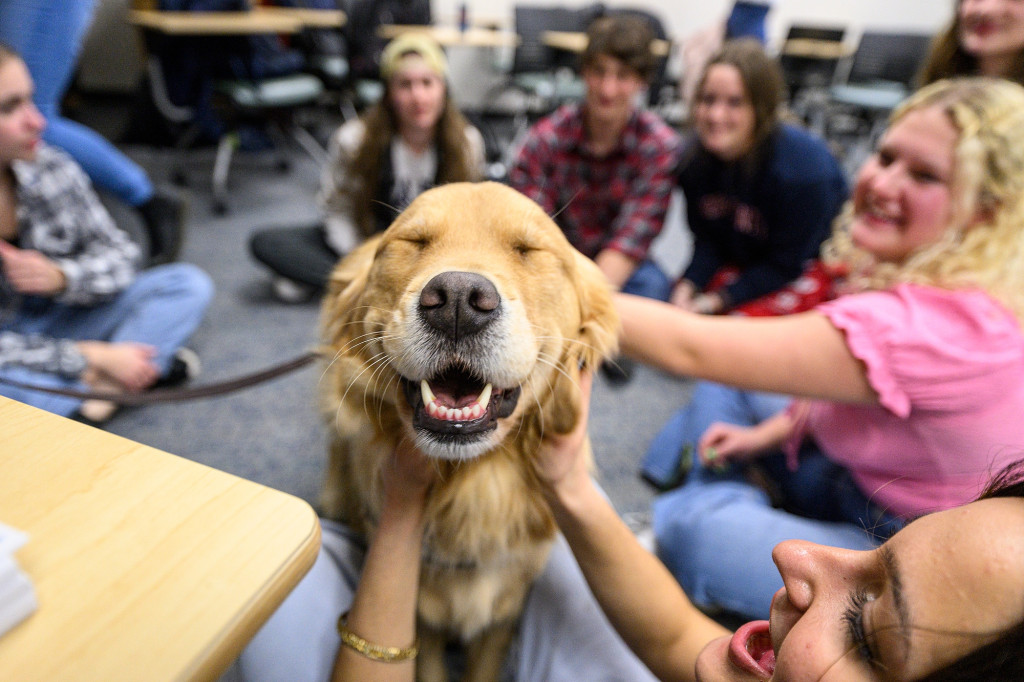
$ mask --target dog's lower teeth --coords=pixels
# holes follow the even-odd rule
[[[456,421],[478,419],[485,413],[493,391],[492,384],[488,383],[474,402],[462,408],[450,408],[437,404],[437,399],[426,380],[421,380],[420,385],[421,394],[426,412],[432,417],[443,420]]]

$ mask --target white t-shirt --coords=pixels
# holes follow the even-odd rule
[[[322,171],[318,201],[325,214],[326,241],[339,255],[348,253],[363,240],[356,224],[354,210],[347,194],[342,191],[346,183],[348,171],[365,135],[365,126],[362,120],[357,119],[344,123],[332,136],[328,149],[329,158]],[[437,153],[433,147],[420,154],[416,153],[397,136],[392,142],[390,150],[393,174],[395,178],[394,189],[387,201],[397,212],[405,208],[418,194],[432,186],[437,170]],[[484,141],[478,130],[470,125],[466,127],[466,142],[482,178],[485,170]]]

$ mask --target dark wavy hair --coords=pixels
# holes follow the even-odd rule
[[[1024,679],[1024,616],[1022,620],[1000,633],[997,639],[982,646],[948,665],[921,678],[916,682],[1018,682]],[[991,482],[979,499],[1005,498],[1024,498],[1024,459],[1004,468]]]
[[[979,75],[977,58],[964,51],[959,39],[960,27],[959,8],[963,0],[957,0],[954,5],[954,16],[950,24],[933,39],[928,55],[917,77],[919,87],[942,79],[960,76]],[[1018,52],[1010,73],[1000,75],[1024,86],[1024,48]]]
[[[595,61],[598,56],[603,55],[614,57],[636,72],[645,83],[650,83],[657,67],[658,60],[653,51],[652,46],[655,36],[649,24],[640,17],[626,15],[620,16],[598,18],[589,25],[587,32],[588,41],[580,59],[580,68],[585,69]]]
[[[752,38],[739,38],[726,41],[716,54],[712,56],[705,67],[693,96],[698,100],[711,67],[720,64],[733,66],[738,71],[755,113],[754,144],[755,149],[769,137],[779,120],[781,108],[785,100],[785,82],[777,60],[768,55],[760,42]],[[690,103],[692,111],[694,103]]]
[[[381,99],[364,113],[362,118],[365,128],[363,140],[350,166],[351,181],[347,181],[341,191],[348,194],[354,207],[355,221],[363,237],[368,237],[376,232],[373,202],[382,167],[382,160],[398,130],[397,117],[391,104],[390,84],[385,81],[385,90]],[[480,174],[466,141],[466,130],[469,124],[453,102],[446,82],[444,106],[435,131],[435,139],[438,149],[438,175],[439,183],[480,180]]]

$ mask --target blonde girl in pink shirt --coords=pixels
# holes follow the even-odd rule
[[[697,454],[685,484],[660,496],[654,503],[654,529],[659,555],[698,605],[763,618],[781,582],[769,559],[772,546],[792,538],[856,549],[875,547],[916,516],[973,500],[991,473],[1024,451],[1024,339],[1019,321],[1024,310],[1024,88],[1003,80],[974,78],[938,82],[917,93],[894,113],[889,129],[857,175],[854,190],[822,252],[826,262],[847,272],[843,295],[807,313],[768,319],[709,319],[624,295],[616,299],[624,324],[622,343],[625,353],[675,373],[707,379],[696,387],[692,402],[656,440],[644,463],[649,468],[691,448]]]

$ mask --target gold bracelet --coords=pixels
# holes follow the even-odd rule
[[[412,645],[406,648],[378,645],[361,638],[346,627],[348,612],[344,612],[339,618],[337,624],[337,630],[343,644],[372,660],[380,662],[393,663],[414,659],[418,653],[418,641],[414,641]]]

